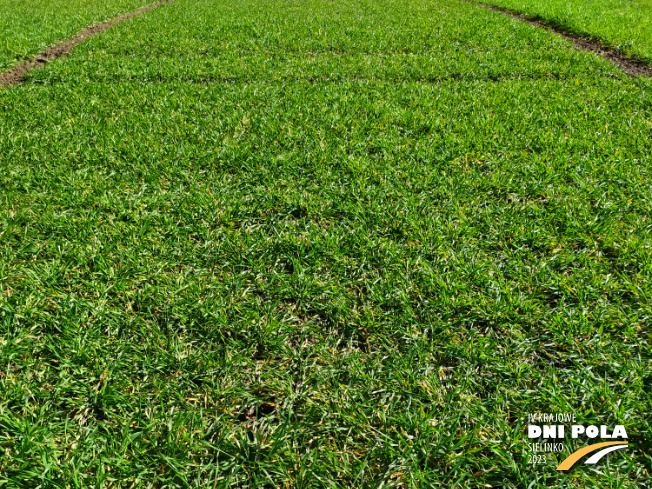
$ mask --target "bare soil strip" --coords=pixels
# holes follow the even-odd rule
[[[537,17],[532,17],[507,9],[481,3],[476,3],[481,7],[504,14],[522,21],[534,26],[540,28],[555,32],[572,41],[577,49],[593,52],[611,61],[626,73],[635,76],[641,76],[652,77],[652,67],[649,63],[642,60],[629,57],[614,49],[604,46],[600,42],[587,38]]]
[[[88,38],[105,31],[117,23],[123,22],[165,4],[173,2],[175,0],[162,0],[153,4],[142,7],[136,10],[113,18],[96,25],[85,28],[76,35],[71,38],[62,41],[48,48],[33,59],[19,64],[15,66],[7,71],[0,73],[0,87],[7,87],[17,85],[24,81],[26,73],[32,70],[40,67],[53,60],[70,54],[73,48]]]

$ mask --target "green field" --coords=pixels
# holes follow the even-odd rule
[[[483,0],[482,3],[508,9],[549,22],[553,25],[595,40],[631,56],[652,62],[652,0]]]
[[[77,47],[72,55],[31,73],[26,83],[0,92],[0,488],[173,487],[385,488],[398,487],[622,488],[649,487],[652,476],[651,320],[652,316],[652,81],[623,75],[618,68],[558,36],[472,4],[450,0],[229,0],[179,0],[112,28]],[[610,456],[609,463],[557,472],[554,464],[528,465],[526,415],[535,412],[575,413],[588,423],[626,426],[631,448]]]
[[[4,70],[19,61],[27,59],[43,50],[54,42],[73,36],[84,27],[100,22],[117,15],[130,11],[154,1],[142,0],[104,0],[100,2],[89,0],[0,0],[0,70]]]

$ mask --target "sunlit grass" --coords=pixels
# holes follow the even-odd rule
[[[28,59],[52,44],[72,36],[83,28],[103,21],[114,16],[130,11],[154,1],[140,0],[104,0],[100,2],[91,0],[0,0],[0,70],[4,70],[19,61]]]
[[[510,9],[545,20],[555,25],[589,38],[599,41],[626,54],[652,62],[652,1],[648,0],[488,0],[483,3]]]
[[[650,82],[623,76],[614,65],[575,49],[559,37],[466,3],[444,1],[330,2],[182,0],[115,27],[75,49],[73,55],[32,73],[26,85],[0,91],[0,482],[7,487],[509,487],[638,487],[650,481],[650,357],[652,198],[650,191]],[[568,474],[527,465],[525,415],[534,412],[576,412],[585,422],[625,425],[633,448],[612,456],[609,465],[582,466]]]

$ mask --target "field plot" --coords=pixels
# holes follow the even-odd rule
[[[606,61],[577,50],[560,37],[468,3],[445,0],[350,1],[181,0],[121,24],[77,47],[73,54],[31,74],[27,84],[0,91],[0,485],[4,487],[482,487],[645,487],[650,481],[652,258],[651,138],[652,94],[650,81],[627,77]],[[528,464],[524,432],[527,412],[576,412],[596,424],[625,423],[632,447],[603,466],[582,466],[567,473]]]
[[[539,18],[552,24],[583,36],[599,41],[626,54],[652,62],[652,0],[488,0],[481,3],[510,9],[520,13]]]
[[[155,1],[139,0],[104,0],[100,2],[89,0],[0,0],[0,70],[3,70],[19,61],[35,55],[51,44],[74,35],[81,29]]]

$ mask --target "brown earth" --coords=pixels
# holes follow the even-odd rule
[[[539,28],[555,32],[572,41],[577,49],[593,52],[604,58],[609,60],[621,69],[626,73],[635,76],[641,76],[652,77],[652,67],[649,63],[642,60],[629,57],[618,51],[603,45],[597,41],[583,37],[566,29],[547,22],[539,18],[532,17],[506,9],[481,3],[477,3],[482,7],[517,19]]]
[[[173,2],[175,0],[162,0],[156,3],[142,7],[134,11],[118,16],[96,25],[85,28],[73,37],[62,41],[48,48],[33,59],[19,64],[15,66],[7,71],[0,73],[0,87],[14,86],[24,81],[26,73],[32,70],[40,67],[53,60],[70,54],[73,48],[88,38],[105,31],[117,23],[123,22],[165,4]]]

